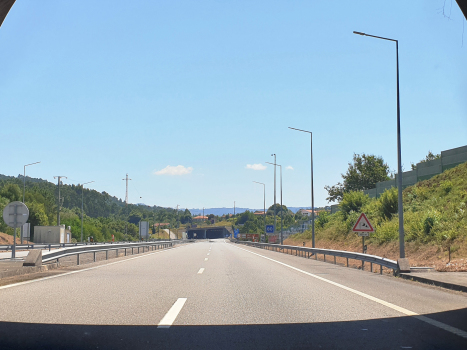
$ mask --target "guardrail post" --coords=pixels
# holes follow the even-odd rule
[[[384,266],[380,265],[380,274],[384,273],[383,272],[383,267]]]
[[[336,264],[336,256],[334,256],[334,264]]]
[[[80,255],[78,252],[77,257],[77,265],[80,265]]]
[[[322,254],[324,255],[324,262],[326,262],[326,254]]]
[[[363,272],[364,270],[364,262],[362,259],[362,268],[361,268]]]
[[[108,260],[108,250],[106,250],[106,260]]]
[[[374,263],[370,262],[370,272],[373,272],[373,264]]]
[[[138,245],[138,255],[140,252],[140,247]]]
[[[346,267],[349,267],[349,258],[346,258]]]
[[[131,248],[132,250],[132,256],[134,254],[133,247]]]
[[[317,253],[314,253],[315,259],[316,261],[317,259]]]
[[[51,245],[49,243],[49,251],[51,251]]]

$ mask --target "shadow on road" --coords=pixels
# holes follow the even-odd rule
[[[299,324],[226,325],[206,326],[174,326],[164,329],[153,326],[73,325],[53,324],[36,324],[0,322],[0,348],[4,350],[9,349],[256,349],[429,349],[467,349],[467,339],[431,325],[411,317],[398,317],[358,321]],[[440,313],[424,315],[431,318],[465,330],[467,326],[467,308]],[[151,312],[147,309],[141,312]]]

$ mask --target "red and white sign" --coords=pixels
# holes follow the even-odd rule
[[[354,226],[352,230],[354,232],[374,232],[374,229],[368,219],[364,213],[362,213],[357,221]]]

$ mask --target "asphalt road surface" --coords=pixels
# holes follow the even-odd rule
[[[465,294],[448,291],[388,276],[370,273],[313,260],[234,244],[223,240],[194,242],[172,249],[119,259],[104,265],[93,266],[46,278],[0,287],[0,349],[305,349],[467,349],[467,298]]]

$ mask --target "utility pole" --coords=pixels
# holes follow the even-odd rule
[[[128,216],[128,181],[133,179],[129,179],[128,174],[127,172],[125,179],[121,179],[126,181],[126,187],[125,204],[126,204],[125,209],[126,215]],[[125,235],[127,235],[128,217],[126,219],[125,230]]]
[[[60,226],[60,215],[61,203],[60,192],[60,188],[61,178],[63,178],[67,179],[67,177],[65,176],[54,176],[54,180],[56,177],[58,180],[58,199],[57,216],[57,225]]]
[[[235,215],[235,211],[236,207],[235,209],[236,202],[234,200],[234,217]]]

